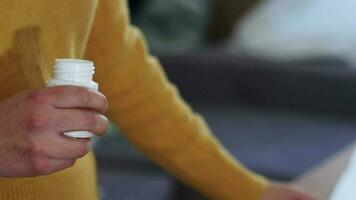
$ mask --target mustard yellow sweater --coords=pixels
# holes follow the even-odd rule
[[[143,38],[140,32],[129,24],[127,4],[126,0],[0,0],[0,100],[5,99],[21,91],[43,87],[51,75],[51,67],[55,58],[84,58],[94,60],[96,64],[96,80],[100,85],[101,90],[109,99],[109,113],[112,120],[118,124],[131,142],[151,159],[181,180],[202,192],[212,199],[225,200],[258,200],[265,187],[264,179],[252,173],[236,162],[214,137],[202,118],[193,112],[189,106],[181,99],[177,90],[167,79],[158,61],[149,55]],[[0,200],[99,200],[94,155],[90,153],[68,169],[51,175],[32,178],[0,178]]]

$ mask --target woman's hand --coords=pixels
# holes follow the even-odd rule
[[[34,91],[22,92],[10,98],[0,102],[0,177],[27,177],[45,175],[60,171],[72,166],[77,159],[87,154],[90,149],[90,139],[75,139],[64,137],[63,132],[83,130],[84,131],[89,131],[99,136],[104,134],[108,125],[108,121],[104,115],[107,105],[105,97],[101,94],[85,88],[72,86],[58,86]]]
[[[319,200],[316,198],[309,194],[303,192],[297,188],[290,185],[284,184],[282,184],[270,183],[262,197],[261,200]]]

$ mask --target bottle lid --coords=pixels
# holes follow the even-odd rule
[[[77,82],[81,82],[83,83],[92,81],[95,68],[93,62],[88,60],[74,59],[56,59],[55,62],[53,69],[55,79],[60,80]]]

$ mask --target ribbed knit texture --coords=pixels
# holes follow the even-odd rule
[[[0,42],[0,99],[4,99],[21,91],[43,87],[50,77],[53,60],[61,57],[84,58],[94,60],[96,64],[96,80],[100,85],[100,90],[108,97],[110,118],[117,123],[132,143],[158,164],[181,180],[213,199],[224,200],[258,200],[265,187],[264,179],[250,172],[233,159],[215,138],[202,118],[192,110],[181,98],[177,90],[167,79],[158,61],[148,53],[145,42],[140,32],[129,24],[127,5],[126,0],[63,0],[59,1],[37,0],[20,1],[21,0],[0,1]],[[98,200],[96,184],[95,164],[91,153],[76,163],[74,167],[52,175],[34,178],[18,179],[0,178],[0,199],[19,200]]]
[[[92,152],[83,158],[77,161],[75,166],[69,169],[52,175],[32,178],[18,178],[14,179],[0,178],[0,199],[3,200],[74,200],[78,199],[81,200],[97,200],[99,196],[96,183],[96,176],[94,158]]]

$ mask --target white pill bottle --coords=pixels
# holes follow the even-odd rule
[[[93,81],[93,76],[95,72],[94,62],[88,60],[74,59],[56,59],[53,68],[53,78],[47,82],[47,87],[66,85],[70,85],[86,87],[94,90],[98,92],[98,84]],[[64,135],[73,138],[91,138],[94,134],[87,131],[83,131],[77,130],[79,131],[65,132]]]

